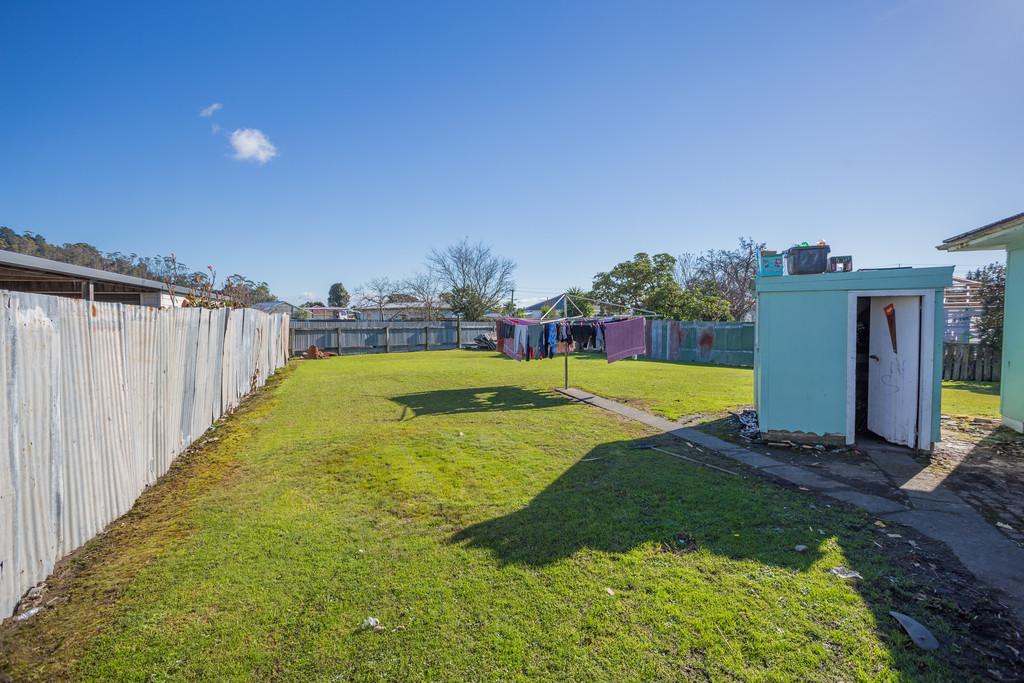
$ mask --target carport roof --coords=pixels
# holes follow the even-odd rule
[[[11,271],[17,271],[36,274],[40,276],[55,276],[50,279],[61,280],[81,280],[110,283],[149,291],[170,291],[165,283],[147,279],[113,273],[105,271],[7,251],[0,250],[0,269],[6,271],[5,279],[10,279]]]

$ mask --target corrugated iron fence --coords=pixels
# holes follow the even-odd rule
[[[221,416],[286,362],[288,318],[283,315],[270,316],[255,310],[160,309],[0,291],[0,367],[6,382],[0,390],[0,520],[0,616],[10,615],[23,592],[48,575],[58,559],[73,551],[130,508],[145,487],[167,471],[173,459]]]
[[[654,320],[649,323],[649,358],[664,360],[699,362],[739,366],[752,366],[754,357],[754,323],[735,322],[663,321]]]
[[[1001,354],[978,344],[945,342],[943,346],[943,380],[1000,381],[1001,377]]]
[[[468,322],[446,321],[422,322],[340,321],[307,321],[291,321],[291,348],[293,352],[300,352],[312,345],[324,350],[334,351],[342,355],[354,354],[451,349],[471,344],[474,338],[485,332],[494,332],[495,326],[493,322]]]

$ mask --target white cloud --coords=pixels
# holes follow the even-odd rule
[[[255,161],[262,165],[277,155],[277,149],[259,129],[237,129],[231,135],[231,143],[236,152],[235,158],[239,160]]]
[[[220,131],[221,128],[220,125],[215,123],[216,124],[212,124],[212,133],[216,133]]]
[[[215,103],[201,110],[200,115],[202,117],[209,117],[217,111],[221,109],[223,105],[220,103]]]

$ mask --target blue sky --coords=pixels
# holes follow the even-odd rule
[[[103,250],[150,255],[176,253],[187,265],[266,280],[277,295],[297,301],[340,280],[350,290],[374,276],[400,277],[422,269],[425,253],[470,235],[517,262],[517,299],[541,298],[578,285],[640,251],[674,254],[733,247],[746,235],[781,250],[797,242],[826,239],[835,254],[852,254],[856,268],[906,264],[974,266],[1003,258],[999,252],[950,255],[933,249],[943,239],[1024,210],[1024,138],[1020,119],[1024,106],[1024,3],[1016,0],[804,2],[417,2],[243,3],[4,2],[0,11],[0,225],[40,233],[53,243],[88,241]]]

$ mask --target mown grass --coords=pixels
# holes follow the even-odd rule
[[[862,513],[823,507],[807,494],[774,488],[757,477],[730,477],[654,452],[629,448],[656,438],[646,428],[593,408],[570,403],[548,389],[560,383],[561,361],[512,362],[488,353],[432,352],[305,361],[274,390],[272,408],[240,416],[231,448],[218,450],[217,472],[229,456],[236,466],[215,484],[180,498],[179,523],[172,531],[129,517],[135,533],[163,551],[133,567],[129,543],[93,560],[92,591],[71,592],[76,609],[46,609],[31,630],[3,641],[12,648],[2,672],[17,678],[77,678],[87,680],[601,680],[950,680],[961,677],[949,652],[923,653],[887,617],[895,593],[911,595],[918,590],[873,550],[872,520]],[[613,396],[630,382],[617,368],[632,366],[638,382],[659,383],[649,369],[675,365],[650,363],[592,364],[584,360],[573,383]],[[112,601],[101,597],[111,561],[131,574]],[[946,641],[956,636],[917,602],[915,615]],[[866,581],[848,582],[827,573],[839,564],[856,568]],[[104,625],[75,638],[91,603]],[[359,629],[369,616],[379,618],[385,632]],[[633,393],[654,404],[667,398]]]
[[[1000,413],[1000,383],[996,382],[964,381],[943,381],[942,396],[942,413],[949,415],[985,417],[998,417]]]

